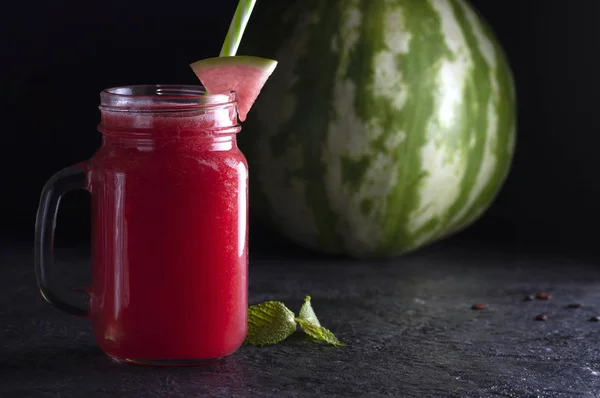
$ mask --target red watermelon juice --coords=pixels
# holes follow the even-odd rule
[[[165,365],[186,365],[229,355],[242,345],[247,333],[248,283],[248,167],[244,156],[237,147],[238,119],[243,121],[266,81],[277,65],[276,61],[247,56],[200,60],[190,66],[211,94],[200,86],[154,85],[118,87],[102,91],[100,103],[102,144],[90,160],[60,170],[47,181],[41,193],[35,228],[34,262],[38,286],[44,299],[58,309],[90,320],[94,338],[102,350],[118,361],[140,364]],[[55,293],[51,277],[54,235],[60,198],[73,189],[89,190],[92,200],[92,281],[87,305],[77,305]]]
[[[134,86],[105,90],[102,94],[100,131],[103,135],[101,147],[89,163],[89,189],[92,196],[93,226],[93,282],[90,293],[89,316],[96,342],[110,356],[120,361],[142,363],[183,363],[224,356],[233,353],[244,341],[247,329],[248,183],[247,162],[235,143],[239,130],[234,94],[205,96],[197,87],[175,86]]]

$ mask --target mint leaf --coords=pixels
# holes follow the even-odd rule
[[[346,346],[338,340],[333,333],[324,327],[315,325],[306,320],[300,318],[296,318],[296,320],[300,325],[301,329],[308,335],[314,339],[319,341],[323,341],[338,347]]]
[[[320,327],[321,325],[312,307],[310,302],[311,298],[310,296],[306,296],[305,300],[300,310],[298,318],[308,321],[312,324]]]
[[[322,326],[321,325],[314,311],[310,302],[311,298],[310,296],[306,296],[303,304],[300,310],[299,315],[295,320],[298,322],[302,331],[314,339],[321,341],[323,341],[336,346],[345,346],[335,336],[332,332]]]
[[[345,345],[338,340],[333,333],[321,325],[310,303],[311,297],[307,295],[297,318],[292,311],[287,308],[284,303],[276,301],[269,301],[250,306],[248,310],[248,332],[245,343],[256,346],[261,346],[279,343],[287,338],[297,330],[296,322],[299,324],[302,331],[316,341],[322,341],[340,347]]]
[[[282,302],[272,301],[269,301],[250,306],[248,310],[248,332],[245,343],[250,345],[261,346],[279,343],[295,332],[297,330],[294,313],[285,306]]]

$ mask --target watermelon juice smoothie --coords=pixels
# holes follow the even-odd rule
[[[102,350],[119,361],[147,364],[183,364],[232,354],[244,342],[247,328],[248,200],[248,173],[246,160],[236,145],[236,135],[239,131],[235,94],[205,95],[199,86],[131,86],[104,90],[101,94],[101,121],[102,145],[90,160],[57,173],[45,187],[40,208],[53,208],[44,204],[45,194],[52,201],[52,190],[60,194],[74,188],[89,189],[92,199],[92,285],[88,289],[90,300],[87,308],[78,308],[62,302],[47,291],[44,278],[45,250],[51,250],[51,239],[44,238],[43,232],[53,223],[51,214],[38,213],[38,222],[41,270],[38,275],[44,297],[59,308],[86,317],[91,321],[94,338]]]
[[[112,357],[125,361],[190,360],[219,357],[233,353],[245,340],[247,324],[247,205],[248,174],[246,160],[236,145],[237,115],[234,95],[194,96],[194,88],[167,88],[157,92],[157,97],[143,98],[157,89],[150,87],[108,89],[102,93],[100,130],[103,134],[103,145],[90,162],[90,181],[95,228],[93,232],[95,248],[90,308],[95,339],[101,348]]]

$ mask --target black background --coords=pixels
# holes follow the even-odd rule
[[[58,169],[91,157],[101,141],[97,131],[99,91],[115,85],[153,83],[197,83],[187,64],[198,59],[217,55],[238,0],[179,2],[173,1],[154,3],[140,0],[94,2],[65,0],[48,2],[6,2],[0,15],[0,53],[2,57],[0,80],[0,162],[2,173],[2,213],[0,217],[0,232],[5,239],[32,240],[35,214],[40,191],[45,181]],[[473,4],[490,23],[506,51],[516,79],[519,117],[517,148],[513,169],[505,186],[492,208],[483,219],[467,232],[465,236],[486,236],[528,244],[567,245],[594,250],[599,216],[600,190],[598,175],[600,168],[598,119],[600,27],[600,2],[591,0],[568,1],[552,0],[473,0]],[[89,235],[89,198],[85,192],[68,194],[63,201],[59,218],[57,244],[86,241]]]

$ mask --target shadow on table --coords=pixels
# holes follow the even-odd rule
[[[217,372],[236,373],[241,370],[238,358],[234,356],[212,360],[195,366],[166,366],[162,367],[133,365],[118,362],[110,358],[96,346],[92,344],[82,344],[71,347],[41,347],[35,350],[22,352],[16,351],[2,354],[0,360],[0,375],[7,380],[15,377],[19,378],[25,375],[32,379],[38,377],[50,376],[57,373],[63,376],[99,372],[106,374],[112,374],[116,373],[128,375],[143,374],[158,374],[162,371],[177,370],[181,372],[192,371],[197,374]]]
[[[376,262],[385,264],[390,262],[403,261],[414,256],[418,256],[428,251],[446,247],[461,248],[467,250],[490,250],[514,253],[534,255],[544,253],[560,256],[567,256],[582,261],[589,261],[596,262],[600,261],[600,253],[597,245],[590,245],[585,242],[573,241],[565,241],[558,243],[551,240],[545,241],[541,239],[528,239],[518,235],[513,231],[504,229],[494,232],[476,225],[457,234],[432,243],[414,251],[398,256],[361,259],[349,256],[329,254],[306,248],[294,243],[271,228],[254,221],[251,225],[250,242],[250,259],[287,259],[291,258],[308,262],[319,261],[327,261],[332,264],[341,262],[360,264],[366,262]]]
[[[37,349],[29,351],[17,351],[5,353],[0,360],[0,373],[4,377],[8,379],[13,376],[17,376],[27,372],[58,373],[74,371],[78,372],[82,370],[92,368],[105,367],[113,362],[103,352],[93,345],[77,345],[79,346],[66,348],[62,347],[41,347]]]
[[[92,344],[83,344],[72,347],[40,347],[39,349],[22,352],[16,351],[3,354],[0,360],[0,374],[3,380],[16,382],[21,381],[30,381],[40,386],[66,384],[78,384],[77,377],[94,375],[94,384],[101,386],[103,379],[107,381],[124,380],[135,380],[153,385],[160,385],[169,384],[172,377],[176,377],[190,383],[190,387],[195,384],[229,389],[244,388],[247,371],[242,358],[235,355],[220,359],[208,361],[204,364],[186,367],[165,367],[143,366],[120,363],[108,357],[99,348]],[[103,384],[109,385],[114,383]]]

